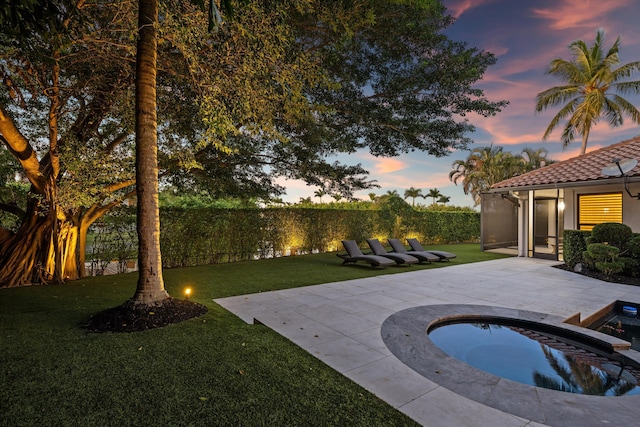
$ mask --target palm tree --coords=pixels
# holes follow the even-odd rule
[[[369,193],[368,196],[369,196],[371,201],[375,201],[377,197],[376,193]]]
[[[577,134],[582,136],[581,154],[585,153],[590,130],[601,118],[605,118],[612,127],[623,125],[623,114],[629,115],[634,122],[640,124],[640,111],[627,100],[617,94],[610,94],[614,91],[623,94],[640,94],[640,81],[622,81],[640,69],[640,60],[614,68],[621,63],[618,55],[620,40],[619,36],[613,45],[605,54],[603,49],[604,31],[598,29],[594,45],[589,48],[583,40],[574,41],[568,47],[574,59],[570,61],[559,59],[552,60],[547,73],[559,77],[566,85],[553,87],[538,94],[536,98],[536,112],[541,112],[551,106],[562,105],[560,111],[554,116],[544,134],[543,139],[548,137],[561,120],[567,120],[564,127],[561,140],[565,148],[571,143]]]
[[[422,189],[416,189],[412,187],[404,191],[404,198],[406,199],[410,197],[411,199],[412,197],[412,207],[415,207],[415,198],[418,197],[423,197],[421,190]]]
[[[327,194],[324,190],[320,189],[321,190],[317,190],[314,192],[314,196],[319,198],[320,199],[320,203],[322,203],[322,197]]]
[[[136,173],[138,256],[139,273],[136,291],[130,302],[134,305],[160,305],[170,297],[164,287],[160,246],[160,227],[158,194],[157,117],[156,80],[157,64],[158,0],[139,0],[137,56],[136,61],[135,124],[136,142]],[[215,2],[211,0],[209,6],[210,28],[220,24],[220,16]],[[230,0],[221,0],[221,7],[230,9]],[[197,4],[205,5],[201,0],[192,0]]]
[[[430,189],[429,192],[424,198],[430,197],[433,199],[433,203],[431,204],[436,204],[436,199],[443,196],[437,188],[432,188],[434,189]]]
[[[462,179],[463,188],[464,194],[471,194],[477,206],[480,202],[480,194],[490,188],[493,184],[520,174],[524,171],[524,162],[521,156],[515,156],[508,152],[504,152],[502,147],[495,147],[492,145],[487,147],[478,147],[473,149],[466,160],[456,160],[452,165],[453,169],[449,175],[450,180],[457,185],[458,180]]]
[[[542,148],[535,150],[530,148],[526,148],[522,150],[520,156],[524,163],[524,172],[528,172],[532,170],[547,166],[551,164],[555,163],[555,161],[547,158],[548,152],[546,149]]]
[[[449,202],[450,202],[451,197],[449,196],[445,196],[443,195],[439,197],[438,202],[438,203],[442,203],[444,205]]]
[[[136,305],[150,305],[157,304],[170,297],[164,287],[160,247],[160,229],[158,191],[158,179],[156,97],[156,76],[158,5],[158,0],[139,0],[139,14],[138,21],[139,35],[137,47],[136,76],[136,176],[137,208],[137,229],[139,246],[138,255],[139,273],[136,292],[130,302]]]

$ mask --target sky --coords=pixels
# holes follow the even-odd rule
[[[507,100],[510,104],[495,116],[486,118],[471,113],[467,117],[476,130],[468,135],[474,142],[470,148],[494,145],[516,154],[526,148],[546,148],[551,159],[559,161],[579,155],[580,138],[564,150],[560,141],[563,124],[562,122],[545,142],[541,137],[559,107],[552,107],[541,113],[535,113],[535,97],[540,92],[563,83],[545,72],[554,58],[571,59],[568,47],[571,42],[580,39],[592,46],[598,28],[605,31],[605,49],[609,48],[619,35],[621,39],[619,56],[622,64],[640,60],[640,0],[442,0],[443,5],[457,21],[444,32],[450,38],[492,53],[497,57],[497,63],[487,69],[483,78],[475,86],[484,90],[485,96],[492,101]],[[371,192],[381,195],[393,190],[403,196],[406,189],[412,187],[421,189],[424,195],[433,187],[451,198],[449,205],[473,206],[471,195],[465,195],[460,184],[456,186],[448,179],[454,160],[464,160],[469,156],[469,151],[454,151],[448,157],[436,158],[425,153],[412,153],[393,158],[377,158],[364,151],[338,158],[341,162],[352,164],[360,163],[370,172],[369,179],[376,180],[380,188],[357,192],[355,196],[368,201]],[[591,129],[587,152],[639,135],[640,128],[626,116],[623,127],[611,128],[605,120]],[[297,202],[304,197],[311,197],[317,203],[314,193],[317,189],[296,181],[279,181],[288,189],[283,201]],[[640,97],[625,95],[636,107],[640,108]],[[416,203],[431,204],[429,199],[417,199]],[[634,78],[640,80],[640,72]]]

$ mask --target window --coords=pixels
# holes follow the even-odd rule
[[[578,195],[578,229],[589,231],[596,225],[601,223],[608,222],[622,223],[622,192],[618,193],[596,194],[586,194]]]

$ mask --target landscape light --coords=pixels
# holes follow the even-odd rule
[[[186,299],[190,299],[189,298],[191,294],[191,288],[186,288],[184,292],[185,294]]]

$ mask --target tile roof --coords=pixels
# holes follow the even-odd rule
[[[602,181],[611,178],[601,172],[603,168],[611,164],[613,159],[637,159],[639,163],[626,175],[630,177],[640,177],[640,135],[633,138],[560,162],[496,183],[491,188],[492,190],[501,189],[508,189],[524,187],[563,184],[568,187],[572,183],[596,181]]]

